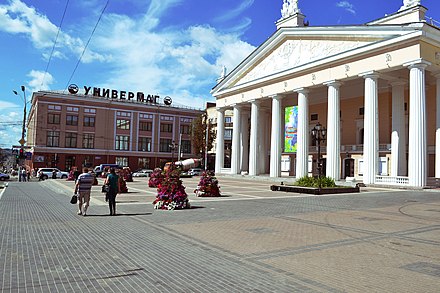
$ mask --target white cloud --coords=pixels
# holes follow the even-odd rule
[[[229,11],[214,19],[217,21],[228,21],[240,15],[240,14],[254,4],[254,0],[246,0],[242,2],[235,8]]]
[[[48,72],[45,74],[45,72],[43,71],[32,70],[26,75],[32,79],[28,82],[29,88],[27,89],[31,92],[33,92],[41,90],[50,90],[50,85],[54,83],[54,79],[52,75]]]
[[[0,109],[7,109],[20,107],[17,104],[6,101],[4,101],[0,100]]]
[[[0,30],[12,34],[22,34],[28,37],[36,49],[42,50],[43,57],[47,59],[49,55],[47,50],[52,49],[57,33],[58,29],[57,25],[53,24],[46,16],[41,14],[33,7],[28,6],[23,2],[19,0],[12,0],[9,5],[0,5]],[[71,52],[78,57],[82,52],[85,45],[83,41],[79,38],[75,38],[61,31],[58,38],[55,53],[52,57],[60,57],[64,58],[64,54]],[[84,58],[83,62],[90,62],[95,60],[104,61],[106,57],[93,52],[88,51]],[[65,51],[64,53],[60,51]]]
[[[352,4],[348,1],[341,1],[336,4],[337,7],[343,8],[347,11],[353,14],[354,16],[356,13],[355,8],[353,4]]]
[[[187,104],[189,99],[194,107],[203,107],[205,99],[210,99],[209,91],[214,85],[224,64],[230,71],[251,52],[255,49],[252,45],[240,40],[238,34],[230,34],[222,33],[209,26],[194,26],[177,30],[175,28],[158,32],[147,30],[135,20],[121,15],[117,16],[113,15],[105,18],[106,33],[96,36],[96,42],[109,44],[101,49],[100,53],[112,56],[112,70],[108,74],[109,78],[100,86],[122,88],[135,91],[140,90],[156,94],[172,96],[173,100],[182,104]]]
[[[15,111],[10,111],[10,112],[6,109],[2,107],[3,101],[0,101],[0,138],[1,136],[0,143],[0,147],[11,147],[12,144],[18,144],[18,140],[21,138],[22,126],[22,119],[23,115]]]

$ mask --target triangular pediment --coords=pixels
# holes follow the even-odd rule
[[[299,70],[305,66],[313,66],[337,61],[347,57],[367,52],[378,43],[412,33],[418,28],[410,27],[402,28],[402,26],[350,26],[348,27],[324,27],[282,28],[275,33],[252,53],[217,85],[212,92],[214,96],[222,91],[245,85],[255,83]]]
[[[328,57],[337,55],[350,50],[364,46],[373,42],[372,40],[337,40],[313,39],[305,40],[287,39],[276,47],[276,48],[248,70],[242,77],[235,82],[235,85],[239,85],[258,79],[288,70],[312,62]]]

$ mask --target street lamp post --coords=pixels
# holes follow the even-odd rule
[[[326,128],[324,127],[318,122],[316,126],[313,128],[311,132],[312,136],[317,143],[318,147],[318,155],[317,166],[318,174],[319,188],[321,188],[321,179],[322,171],[323,171],[321,159],[321,147],[320,149],[321,142],[326,140]]]
[[[25,125],[26,121],[27,105],[26,97],[25,92],[25,85],[24,87],[22,84],[21,89],[23,93],[23,97],[22,97],[24,104],[23,118],[22,127],[22,134],[20,142],[19,140],[21,147],[22,150],[25,142],[25,136],[26,130]],[[19,158],[19,181],[21,181],[21,173],[23,162],[23,158]],[[13,93],[18,96],[21,96],[17,91],[13,90]]]
[[[172,153],[171,168],[174,169],[174,154],[175,150],[178,146],[176,144],[174,140],[173,139],[172,144],[169,145],[170,149],[171,149]]]
[[[22,98],[24,102],[23,120],[22,125],[22,136],[21,138],[23,142],[25,138],[26,129],[25,128],[26,117],[27,109],[27,104],[25,92],[25,86],[21,86],[21,90],[23,91],[23,96]],[[19,95],[19,93],[17,91],[13,90],[13,92],[15,95]],[[20,144],[23,146],[24,142],[23,144]]]

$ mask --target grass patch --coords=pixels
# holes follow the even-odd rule
[[[322,188],[331,187],[336,187],[336,185],[334,179],[330,177],[320,177],[322,178],[305,176],[300,178],[294,183],[294,186],[307,187],[313,187],[317,188],[321,186]]]

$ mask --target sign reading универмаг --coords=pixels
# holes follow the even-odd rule
[[[159,95],[146,95],[142,92],[136,92],[136,93],[128,91],[121,91],[110,89],[103,88],[93,87],[84,86],[85,95],[92,95],[92,96],[108,98],[123,100],[135,100],[138,102],[157,104],[159,103]]]

